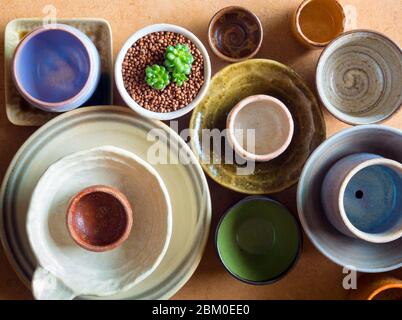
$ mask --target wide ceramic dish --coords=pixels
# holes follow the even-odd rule
[[[323,180],[327,172],[336,161],[348,155],[355,153],[373,153],[400,162],[402,161],[402,130],[376,125],[366,125],[344,130],[332,136],[318,147],[307,161],[300,178],[297,195],[297,204],[299,217],[305,232],[319,251],[337,264],[363,272],[384,272],[402,267],[402,239],[386,243],[372,243],[359,239],[347,236],[335,229],[328,220],[322,207],[320,193]]]
[[[50,166],[39,181],[33,192],[27,216],[27,231],[31,246],[40,266],[48,271],[70,289],[72,294],[79,295],[87,294],[105,296],[127,290],[142,281],[156,269],[167,251],[172,231],[172,212],[169,195],[164,183],[154,168],[146,162],[132,153],[112,146],[105,146],[75,153],[65,157]],[[106,185],[117,189],[126,196],[133,211],[133,226],[128,238],[122,245],[108,252],[96,253],[84,249],[77,245],[69,234],[66,222],[66,213],[71,199],[83,189],[95,185]]]
[[[25,126],[40,126],[56,116],[57,114],[40,110],[29,105],[22,97],[19,93],[12,79],[11,72],[11,64],[13,55],[16,47],[23,37],[34,29],[43,25],[45,19],[39,18],[22,18],[10,21],[7,25],[4,34],[4,72],[5,94],[5,105],[7,116],[10,122],[16,125]],[[57,19],[56,22],[68,25],[76,28],[86,34],[92,41],[95,45],[99,53],[101,61],[101,77],[97,88],[93,96],[84,105],[111,105],[113,96],[113,78],[112,37],[111,28],[108,22],[103,19],[94,19],[86,18],[84,19]]]
[[[325,138],[325,124],[322,113],[314,96],[299,75],[291,69],[276,61],[260,59],[254,59],[230,65],[219,72],[213,77],[208,93],[199,105],[194,109],[190,124],[192,131],[191,141],[193,150],[200,161],[206,173],[218,183],[230,189],[248,194],[261,194],[279,192],[291,186],[296,183],[302,170],[304,164],[310,154]],[[214,148],[211,140],[209,150],[207,141],[203,141],[203,136],[207,130],[219,129],[223,136],[228,114],[237,103],[244,98],[255,94],[263,94],[270,95],[280,100],[285,104],[292,115],[294,122],[294,135],[288,148],[278,157],[268,162],[255,162],[255,169],[250,174],[238,175],[239,169],[245,166],[238,162],[225,163],[225,155],[235,160],[235,156],[226,153],[233,152],[230,146],[218,145]]]
[[[118,91],[126,104],[136,112],[141,115],[148,118],[162,120],[171,120],[182,116],[193,110],[198,103],[200,102],[207,92],[208,87],[210,83],[211,73],[211,64],[208,52],[202,42],[190,31],[182,27],[170,24],[154,24],[141,29],[136,32],[125,42],[116,59],[115,66],[115,80]],[[151,33],[163,31],[178,33],[183,35],[194,43],[201,53],[204,59],[204,83],[194,100],[189,104],[183,108],[171,112],[163,113],[154,112],[146,109],[139,105],[130,95],[125,88],[122,73],[122,65],[125,56],[129,48],[139,39]]]
[[[38,180],[50,165],[61,158],[72,153],[106,145],[112,145],[134,153],[145,161],[155,150],[155,144],[152,135],[159,135],[160,154],[163,158],[176,155],[180,151],[180,157],[186,156],[190,161],[186,164],[180,164],[174,156],[168,164],[151,163],[163,180],[168,190],[172,205],[173,221],[171,241],[165,256],[155,271],[142,282],[126,292],[105,297],[109,299],[166,299],[170,297],[186,283],[197,267],[208,237],[211,215],[211,201],[207,183],[201,168],[192,152],[183,140],[172,130],[162,123],[139,118],[128,108],[113,106],[79,108],[78,109],[59,116],[42,127],[29,138],[16,154],[4,178],[0,200],[0,228],[2,241],[9,260],[24,283],[29,286],[37,263],[29,244],[25,227],[30,196]],[[84,295],[83,299],[94,299],[98,297]],[[171,137],[170,148],[166,145]]]
[[[384,120],[396,112],[402,104],[402,50],[397,44],[387,37],[379,33],[367,30],[354,30],[342,34],[330,43],[323,51],[318,61],[316,73],[316,85],[319,96],[323,104],[336,118],[347,123],[355,125],[376,123]]]

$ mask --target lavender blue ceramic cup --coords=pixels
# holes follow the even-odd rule
[[[26,36],[17,47],[14,55],[12,73],[14,81],[19,92],[30,104],[45,111],[56,112],[65,112],[79,107],[91,97],[97,87],[100,77],[100,56],[95,46],[87,36],[77,29],[67,25],[59,24],[50,24],[36,29]]]
[[[346,235],[359,238],[370,242],[381,243],[394,241],[402,236],[402,163],[371,153],[355,153],[341,159],[333,165],[324,178],[321,191],[321,201],[326,214],[333,226]]]

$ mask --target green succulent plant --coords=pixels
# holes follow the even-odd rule
[[[184,82],[188,80],[188,78],[186,74],[177,72],[173,72],[172,75],[172,79],[175,84],[180,87],[182,86]]]
[[[175,73],[179,73],[187,75],[191,74],[191,66],[194,60],[192,55],[187,44],[178,44],[175,46],[168,46],[166,50],[165,61],[164,63],[169,72]]]
[[[151,87],[158,90],[163,90],[170,82],[170,77],[168,72],[164,66],[159,66],[161,65],[154,64],[154,65],[146,67],[146,72],[145,70],[146,75],[145,82]]]

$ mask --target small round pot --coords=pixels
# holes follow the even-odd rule
[[[286,150],[290,143],[294,132],[294,125],[292,116],[287,108],[279,99],[266,95],[254,95],[241,100],[230,112],[227,118],[227,132],[228,142],[237,153],[242,157],[249,160],[262,162],[271,160],[279,156]],[[250,138],[250,130],[253,130],[254,140],[250,142],[254,145],[249,146]]]
[[[357,283],[357,288],[350,291],[349,299],[356,300],[402,300],[402,280],[401,280],[389,275],[385,275],[365,274],[358,278]]]
[[[109,186],[98,185],[86,188],[73,197],[69,205],[67,212],[67,224],[68,230],[72,238],[78,245],[87,250],[97,252],[102,252],[114,249],[121,245],[129,236],[133,223],[133,218],[132,209],[128,199],[118,190]]]
[[[352,125],[371,124],[380,122],[388,118],[396,112],[402,104],[401,86],[402,80],[402,50],[397,44],[383,34],[368,30],[354,30],[345,33],[336,38],[323,50],[317,64],[316,75],[316,85],[318,94],[322,103],[333,116],[342,121]]]
[[[262,25],[258,17],[252,12],[245,8],[237,6],[229,6],[217,11],[210,21],[208,29],[208,39],[210,47],[216,56],[228,62],[237,62],[254,57],[258,52],[261,46],[263,38],[263,30]]]
[[[262,285],[274,283],[286,275],[294,266],[300,255],[302,247],[302,238],[300,228],[296,219],[282,204],[267,197],[259,196],[252,196],[243,199],[227,210],[221,219],[217,227],[215,237],[215,243],[218,256],[226,270],[236,279],[252,285]]]
[[[86,102],[93,94],[100,80],[100,56],[93,42],[80,30],[64,24],[50,24],[36,29],[27,35],[18,45],[15,51],[12,63],[12,76],[17,89],[24,99],[33,106],[49,112],[64,112],[77,108]]]
[[[340,34],[345,31],[346,19],[344,10],[340,3],[335,0],[304,0],[293,14],[291,25],[292,25],[292,30],[296,38],[305,46],[312,49],[318,49],[325,46]]]
[[[396,161],[384,158],[375,154],[365,153],[360,153],[347,156],[336,162],[329,170],[323,181],[321,192],[321,201],[328,219],[338,230],[346,235],[375,243],[384,243],[393,241],[402,237],[402,164]]]
[[[211,65],[208,53],[201,41],[192,33],[186,29],[172,24],[154,24],[141,29],[136,32],[125,42],[116,59],[115,66],[115,80],[117,88],[122,98],[127,105],[136,112],[141,115],[148,118],[162,120],[171,120],[182,116],[193,110],[198,103],[202,100],[206,93],[210,82],[211,74]],[[129,48],[138,40],[145,36],[155,32],[172,32],[184,35],[187,38],[197,46],[203,57],[204,61],[204,83],[194,100],[186,106],[178,110],[164,113],[155,112],[145,109],[134,100],[127,91],[125,87],[122,72],[122,65],[126,54]]]

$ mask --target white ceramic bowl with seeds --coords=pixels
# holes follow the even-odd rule
[[[367,30],[354,30],[343,34],[331,42],[322,53],[317,66],[316,77],[317,90],[322,102],[329,112],[340,120],[353,125],[378,123],[391,116],[402,105],[402,52],[400,47],[387,37],[379,33]]]
[[[122,98],[127,105],[136,112],[141,115],[148,118],[160,120],[171,120],[182,116],[193,110],[198,103],[202,100],[206,93],[210,82],[211,74],[211,65],[209,56],[206,49],[202,43],[193,33],[182,27],[170,24],[155,24],[143,28],[134,33],[124,44],[116,59],[115,66],[115,80],[117,88]],[[138,40],[147,35],[156,32],[171,32],[181,34],[191,41],[199,50],[203,56],[204,64],[204,82],[195,98],[186,106],[177,110],[169,112],[155,112],[147,109],[138,104],[130,95],[125,87],[122,72],[122,65],[126,54],[129,48]]]

